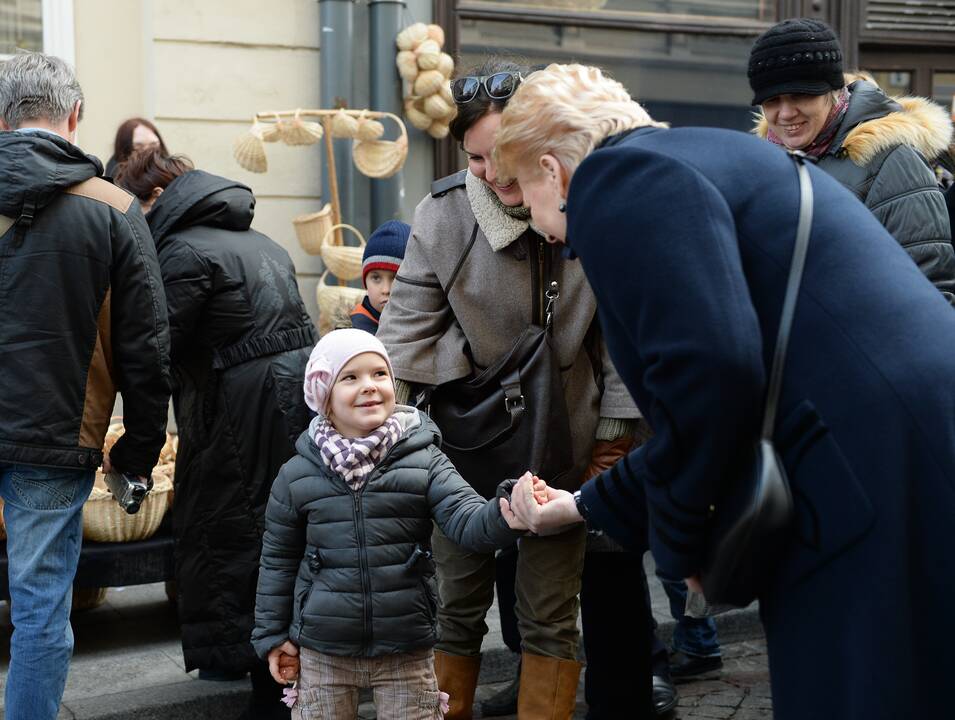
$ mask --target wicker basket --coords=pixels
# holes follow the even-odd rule
[[[389,112],[384,115],[395,121],[399,128],[400,134],[396,140],[373,140],[365,141],[357,140],[353,141],[352,155],[353,163],[362,174],[372,178],[388,178],[400,170],[404,163],[408,153],[408,140],[406,128],[402,120]]]
[[[168,481],[170,487],[167,494],[167,511],[173,504],[174,493],[175,455],[171,461],[164,461],[161,453],[160,458],[160,464],[155,467],[152,472],[152,476],[154,481],[154,486],[162,481],[164,482]]]
[[[331,203],[326,203],[319,212],[298,216],[292,220],[296,235],[302,248],[309,254],[315,255],[320,254],[323,240],[333,226],[332,208]]]
[[[338,279],[346,281],[361,278],[362,270],[362,260],[366,241],[360,232],[351,225],[343,223],[331,226],[322,240],[320,248],[320,254],[328,270]],[[340,228],[346,229],[355,234],[360,242],[360,246],[348,246],[334,244],[335,231]]]
[[[366,292],[360,288],[327,284],[328,270],[321,275],[317,287],[316,296],[319,309],[319,331],[322,336],[330,331],[332,318],[346,306],[349,310],[360,302]]]
[[[155,474],[154,479],[154,487],[144,500],[138,513],[131,515],[127,514],[114,499],[105,485],[104,477],[99,471],[90,496],[83,508],[83,536],[85,540],[99,542],[125,542],[148,539],[156,532],[169,506],[172,492],[172,480],[163,474]]]

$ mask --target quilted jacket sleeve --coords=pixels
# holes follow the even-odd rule
[[[428,500],[434,520],[445,534],[456,543],[476,553],[488,553],[513,543],[523,532],[509,529],[501,514],[497,498],[485,500],[461,476],[447,457],[436,447],[432,447],[432,458],[429,470]]]
[[[305,551],[305,521],[293,506],[289,486],[293,475],[285,465],[273,485],[267,505],[254,617],[255,621],[252,636],[252,643],[258,655],[264,659],[269,651],[289,638],[289,630],[292,620],[294,587],[298,568]]]
[[[937,185],[934,175],[917,152],[907,145],[900,145],[886,153],[865,197],[865,204],[914,260],[922,272],[943,294],[950,303],[955,305],[955,253],[952,246],[949,219],[944,197]]]

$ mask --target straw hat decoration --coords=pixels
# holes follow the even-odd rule
[[[441,51],[445,41],[444,32],[440,26],[415,23],[397,34],[396,43],[399,49],[396,59],[397,68],[405,86],[404,101],[404,114],[415,128],[426,131],[434,138],[441,139],[448,135],[448,125],[456,114],[456,107],[451,97],[449,83],[455,66],[451,56]]]

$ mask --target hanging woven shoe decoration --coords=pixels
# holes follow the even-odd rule
[[[251,172],[258,173],[266,172],[268,165],[262,138],[263,126],[255,119],[252,128],[235,139],[233,146],[233,154],[235,159],[241,167]]]
[[[321,124],[316,122],[303,120],[299,117],[301,110],[295,110],[295,116],[290,120],[281,121],[280,126],[282,131],[281,136],[282,141],[287,145],[294,146],[311,145],[317,143],[323,136],[323,129]]]
[[[445,35],[441,26],[416,23],[402,30],[395,39],[399,50],[396,57],[396,64],[405,89],[403,106],[405,115],[414,127],[427,132],[437,140],[448,136],[450,123],[456,115],[457,109],[450,95],[449,82],[454,70],[454,62],[450,55],[441,51],[445,41]]]

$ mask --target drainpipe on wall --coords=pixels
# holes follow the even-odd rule
[[[401,82],[396,69],[395,61],[397,50],[395,39],[402,26],[402,16],[406,6],[405,0],[369,0],[370,26],[369,38],[370,48],[370,109],[390,112],[402,117]],[[399,217],[404,191],[403,176],[400,171],[388,179],[372,179],[371,184],[371,229],[375,228],[387,220]]]
[[[354,0],[319,0],[320,12],[320,103],[323,108],[351,107],[353,96],[353,72],[352,49],[354,42]],[[353,223],[355,194],[354,173],[351,156],[351,149],[348,143],[336,142],[334,152],[340,200],[342,222]],[[322,174],[322,197],[327,201],[331,198],[327,173]]]

